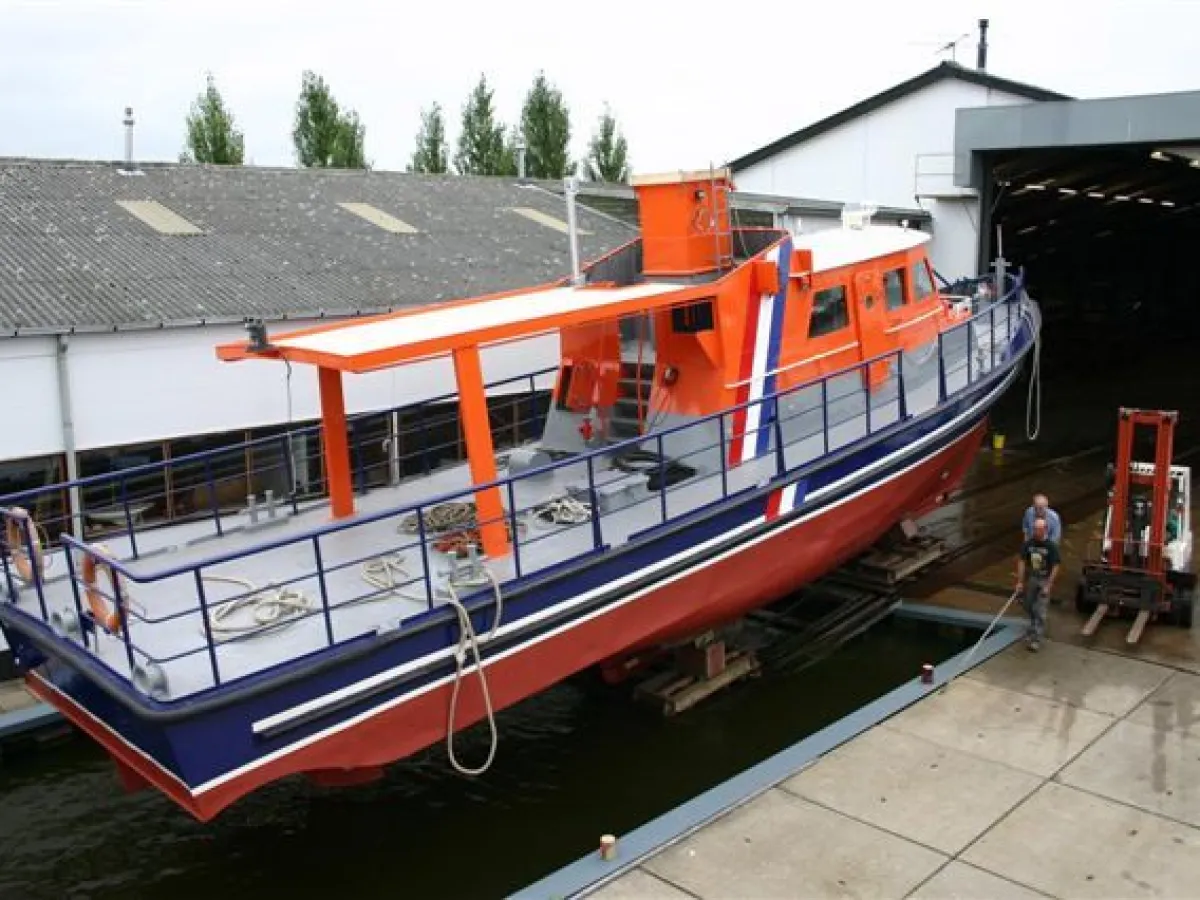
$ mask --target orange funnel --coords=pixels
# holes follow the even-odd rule
[[[729,214],[729,192],[732,188],[731,175],[727,168],[714,170],[635,176],[631,182],[637,197],[643,242],[644,272],[648,275],[678,276],[703,274],[729,267],[732,263],[732,239]]]

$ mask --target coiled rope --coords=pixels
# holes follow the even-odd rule
[[[578,500],[568,495],[562,495],[545,502],[534,508],[532,512],[532,517],[535,523],[543,527],[549,527],[555,525],[576,525],[588,522],[592,519],[592,508],[591,504]]]
[[[293,588],[270,585],[260,589],[252,581],[235,576],[215,575],[204,575],[201,579],[205,582],[231,584],[242,587],[246,593],[230,600],[221,602],[210,607],[209,626],[215,639],[228,638],[238,634],[259,633],[272,626],[285,627],[298,621],[313,607],[311,601],[303,591]],[[236,613],[247,608],[251,611],[252,622],[235,624],[227,621]]]
[[[300,589],[270,585],[260,589],[251,580],[235,576],[204,575],[204,582],[231,584],[243,588],[245,593],[241,596],[214,604],[210,608],[210,627],[215,637],[237,635],[256,636],[275,626],[282,628],[299,621],[315,608],[314,602]],[[363,581],[377,589],[378,593],[355,598],[339,604],[338,608],[395,597],[425,603],[425,598],[402,590],[400,586],[412,580],[412,575],[403,567],[404,554],[393,553],[363,562],[361,569]],[[227,622],[235,614],[249,608],[252,622],[235,624]]]
[[[449,595],[447,602],[456,611],[459,628],[459,639],[454,653],[455,674],[448,713],[447,736],[447,753],[452,766],[461,774],[472,776],[480,775],[487,771],[494,760],[498,745],[498,733],[487,680],[482,661],[480,648],[481,640],[475,632],[469,614],[459,599],[452,583],[446,584]],[[463,669],[468,649],[473,654],[490,732],[489,751],[483,763],[474,769],[462,764],[456,756],[454,747],[455,725],[458,699],[464,675]],[[500,625],[503,611],[503,599],[499,584],[492,572],[484,568],[493,589],[495,600],[495,611],[491,628],[481,642],[486,643],[494,638]]]

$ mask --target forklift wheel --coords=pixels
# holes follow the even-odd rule
[[[1097,603],[1087,599],[1084,583],[1080,582],[1077,586],[1075,596],[1075,606],[1078,612],[1085,615],[1091,615],[1096,608]]]

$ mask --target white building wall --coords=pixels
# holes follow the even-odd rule
[[[975,199],[930,200],[930,195],[962,194],[953,188],[951,174],[956,109],[1031,102],[1025,98],[949,77],[735,173],[738,189],[787,196],[804,196],[843,202],[867,202],[888,206],[925,208],[933,217],[931,255],[940,272],[948,278],[975,272],[979,202]],[[919,192],[917,182],[918,163],[926,174]]]
[[[244,329],[235,326],[141,332],[77,335],[70,337],[66,357],[78,451],[283,423],[288,421],[289,398],[286,366],[269,361],[221,362],[215,357],[216,344],[246,339]],[[0,461],[62,452],[63,448],[55,354],[56,338],[20,337],[0,340],[0,383],[8,384],[6,422],[0,442]],[[345,375],[346,402],[349,413],[379,410],[421,401],[455,391],[453,368],[448,358],[364,375]],[[484,379],[494,381],[557,364],[560,343],[556,334],[488,348],[483,351]],[[319,418],[319,396],[314,368],[294,365],[291,383],[291,415],[294,420]],[[495,393],[517,393],[528,389],[525,382],[498,389]],[[315,323],[291,322],[285,330],[299,329]]]
[[[15,459],[53,454],[63,451],[61,421],[56,364],[56,339],[52,337],[30,337],[26,338],[0,340],[0,384],[4,384],[3,417],[0,426],[0,460]]]

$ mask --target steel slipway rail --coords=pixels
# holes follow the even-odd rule
[[[510,895],[510,900],[557,900],[587,896],[641,865],[653,856],[792,777],[819,758],[926,697],[1017,642],[1025,629],[1020,618],[1003,618],[977,648],[969,648],[934,666],[932,682],[924,682],[920,675],[844,717],[675,808],[625,834],[618,835],[614,858],[605,861],[597,851],[589,854]],[[993,620],[993,616],[919,604],[902,603],[892,616],[959,626],[982,633]]]
[[[800,415],[821,411],[826,447],[830,446],[827,386],[832,380],[867,371],[873,365],[892,363],[898,367],[897,418],[872,431],[870,425],[871,404],[866,394],[866,434],[789,471],[782,458],[781,416],[760,428],[774,429],[777,470],[766,483],[750,490],[731,490],[725,482],[728,475],[723,437],[720,470],[705,477],[721,477],[722,491],[718,504],[772,489],[777,478],[803,476],[806,471],[829,464],[941,410],[945,400],[992,381],[1013,376],[1015,364],[1030,348],[1016,352],[1011,342],[1029,316],[1037,316],[1036,306],[1023,300],[1023,278],[1014,278],[1014,289],[985,309],[938,335],[938,399],[931,409],[915,416],[905,410],[902,348],[829,373],[821,378],[700,419],[614,444],[491,483],[511,491],[513,482],[544,475],[569,466],[586,465],[591,479],[597,458],[657,442],[661,454],[664,437],[716,421],[724,433],[726,416],[751,406],[774,403],[799,391],[821,390],[823,406]],[[375,651],[384,643],[447,624],[453,617],[451,610],[433,607],[429,564],[422,571],[431,607],[390,632],[357,635],[266,669],[223,681],[218,676],[213,687],[168,701],[153,699],[81,644],[65,640],[49,627],[40,577],[35,582],[44,613],[41,621],[10,603],[0,603],[0,621],[18,630],[45,654],[57,657],[85,672],[98,687],[143,718],[158,721],[179,720],[275,689],[282,683],[312,675]],[[120,561],[103,560],[124,578],[141,584],[192,573],[198,582],[203,569],[277,548],[307,542],[317,545],[323,536],[414,512],[421,523],[424,509],[474,493],[480,485],[404,506],[371,513],[237,551],[225,553],[154,572],[139,571]],[[505,584],[506,601],[594,561],[596,554],[637,545],[712,512],[714,504],[663,517],[662,523],[632,536],[617,549],[605,544],[598,530],[603,513],[593,514],[594,547],[561,564],[522,577],[518,568],[517,577]],[[962,389],[947,391],[944,341],[958,332],[967,334],[966,379]],[[971,380],[971,328],[987,320],[991,364]],[[474,615],[493,608],[496,600],[485,590],[463,599],[469,611]],[[86,558],[95,552],[73,537],[64,534],[63,543]],[[1003,311],[1008,342],[996,347],[997,310]],[[70,552],[66,553],[77,610],[83,610]],[[15,584],[8,559],[3,560],[10,596],[15,596]],[[127,629],[122,631],[131,663],[135,647]],[[216,652],[210,636],[205,645],[188,652]],[[330,602],[322,587],[322,610],[328,621]],[[429,553],[425,534],[419,540],[422,553]],[[519,534],[514,537],[514,558],[519,554]],[[128,473],[108,477],[114,482]],[[197,609],[204,611],[203,594]],[[25,548],[32,558],[32,542]],[[142,659],[154,659],[139,650]],[[322,575],[318,551],[318,577]],[[509,514],[515,518],[515,504]]]

